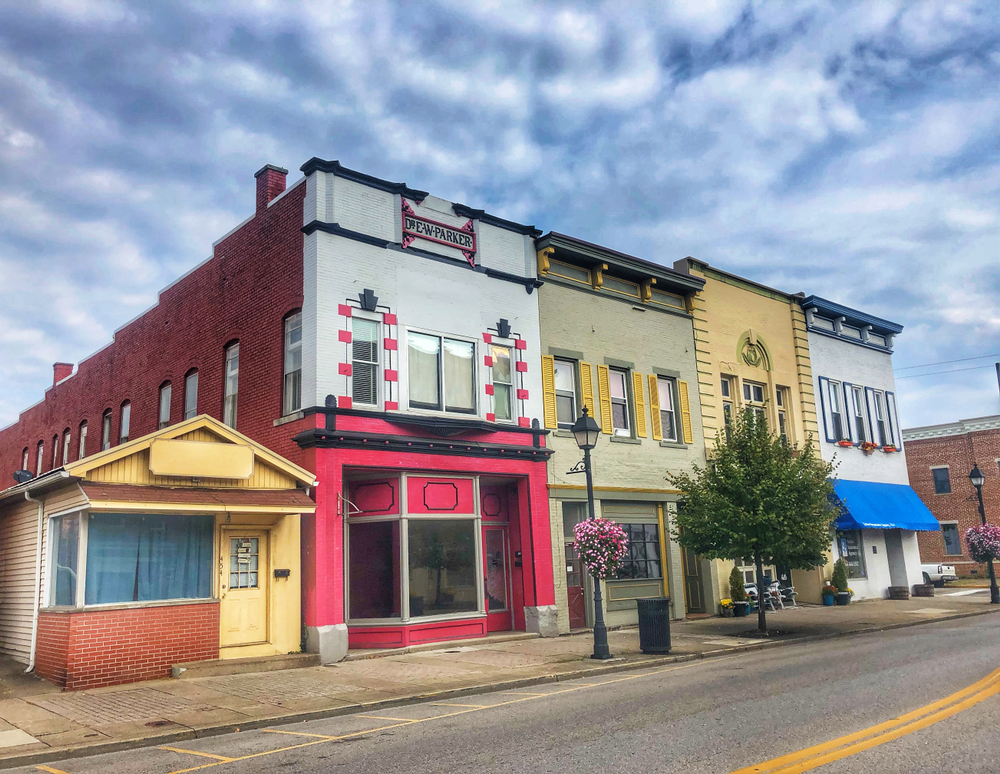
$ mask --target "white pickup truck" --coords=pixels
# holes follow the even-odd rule
[[[922,564],[921,566],[924,583],[932,584],[938,587],[942,587],[945,581],[952,581],[957,580],[957,577],[954,566],[943,564]]]

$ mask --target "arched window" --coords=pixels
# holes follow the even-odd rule
[[[184,419],[190,419],[197,415],[198,399],[198,369],[192,369],[186,374],[185,379],[184,412]]]
[[[21,470],[28,470],[29,458],[29,449],[27,446],[23,448],[22,455],[22,463]]]
[[[159,409],[158,428],[161,429],[168,427],[170,423],[170,416],[172,387],[171,382],[167,381],[162,384],[159,389]]]
[[[86,419],[80,423],[78,435],[79,439],[78,448],[78,459],[83,459],[86,455],[86,442],[88,425]]]
[[[111,448],[112,413],[111,409],[107,409],[103,414],[102,421],[102,430],[101,449],[102,451]]]
[[[59,435],[54,435],[52,439],[53,454],[52,463],[52,469],[59,467]]]
[[[64,466],[68,464],[70,451],[71,437],[71,433],[70,428],[67,427],[64,431],[63,436],[62,465]]]
[[[130,402],[126,400],[121,404],[120,413],[120,437],[119,442],[124,443],[129,440],[130,418],[131,409]]]
[[[239,341],[227,345],[225,352],[225,368],[224,403],[223,420],[225,424],[235,429],[237,421],[237,414],[239,379]]]
[[[301,409],[302,353],[302,312],[296,312],[287,316],[284,321],[284,370],[283,393],[283,415],[291,414]]]
[[[40,440],[37,444],[37,448],[36,469],[35,473],[36,477],[41,475],[43,471],[44,451],[44,441]]]

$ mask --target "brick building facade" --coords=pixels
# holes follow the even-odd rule
[[[969,558],[964,536],[970,527],[980,524],[976,493],[968,477],[975,463],[986,476],[982,492],[987,523],[1000,524],[1000,415],[958,421],[951,423],[903,430],[910,484],[942,525],[941,533],[920,533],[920,554],[924,563],[940,562],[955,565],[958,576],[985,575],[984,569]]]

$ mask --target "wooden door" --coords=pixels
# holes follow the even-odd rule
[[[567,541],[564,545],[565,553],[565,565],[567,592],[567,600],[570,629],[586,628],[586,617],[585,578],[582,563],[576,551],[575,544]]]
[[[220,617],[220,645],[224,647],[264,643],[268,641],[268,609],[269,587],[268,532],[264,530],[240,529],[223,529],[221,542]]]
[[[510,564],[507,527],[500,525],[483,525],[484,584],[488,631],[508,631],[513,628],[511,599]]]
[[[706,613],[704,598],[703,582],[701,570],[701,558],[690,549],[684,548],[682,552],[685,587],[685,597],[686,609],[688,613]]]

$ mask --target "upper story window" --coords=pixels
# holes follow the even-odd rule
[[[962,555],[962,550],[959,529],[957,523],[942,523],[941,528],[944,541],[945,551],[945,555]]]
[[[239,377],[239,343],[237,342],[228,346],[225,351],[225,369],[223,421],[227,425],[235,429],[237,421],[237,412]]]
[[[493,361],[492,374],[494,393],[494,413],[496,421],[510,421],[514,418],[511,355],[511,347],[493,344],[491,348]]]
[[[28,470],[29,458],[29,451],[28,447],[24,447],[22,454],[22,461],[21,470]]]
[[[778,425],[778,434],[783,443],[788,444],[788,423],[787,419],[788,397],[788,388],[780,386],[776,388],[776,409]]]
[[[284,329],[284,354],[283,411],[285,415],[291,414],[301,409],[302,376],[302,312],[297,312],[285,318]]]
[[[554,384],[556,397],[557,427],[563,429],[571,429],[576,420],[577,414],[576,404],[575,375],[574,362],[569,360],[554,359]]]
[[[874,391],[875,415],[875,421],[879,445],[882,446],[890,445],[892,440],[887,431],[886,419],[885,400],[883,392]]]
[[[124,443],[129,440],[131,407],[129,401],[125,401],[121,406],[120,419],[120,443]]]
[[[197,415],[198,395],[198,370],[192,370],[186,375],[185,380],[184,415],[184,419],[190,419]]]
[[[943,494],[951,492],[949,469],[946,467],[933,468],[932,472],[935,494]]]
[[[52,439],[53,456],[52,457],[52,469],[59,467],[59,448],[60,448],[58,435],[54,435]]]
[[[110,408],[103,413],[102,420],[102,434],[101,449],[102,451],[111,448],[112,413]]]
[[[40,440],[37,445],[36,471],[35,473],[36,477],[42,474],[43,470],[44,454],[44,441]]]
[[[722,375],[720,384],[724,425],[728,427],[732,423],[733,409],[733,377],[726,375]]]
[[[86,455],[86,441],[88,425],[86,421],[82,421],[80,424],[78,434],[78,459],[83,459]]]
[[[352,403],[373,406],[378,406],[379,364],[379,323],[373,320],[356,317],[351,318],[352,332]]]
[[[840,396],[841,387],[841,383],[830,380],[828,383],[828,397],[833,428],[833,438],[834,442],[845,439],[845,428]]]
[[[678,441],[676,414],[674,397],[676,393],[674,379],[661,376],[657,376],[657,383],[662,439],[668,441]]]
[[[168,427],[170,423],[170,412],[171,404],[172,386],[170,382],[167,382],[159,388],[159,399],[158,428],[161,429]]]
[[[851,396],[852,408],[852,412],[854,416],[855,431],[860,442],[866,442],[870,440],[865,415],[865,405],[864,392],[862,387],[852,387]]]
[[[766,410],[764,405],[766,390],[764,385],[756,383],[743,381],[743,395],[746,406],[752,413],[755,418],[766,422]]]
[[[629,404],[627,387],[628,383],[627,371],[615,368],[609,368],[609,388],[613,431],[615,436],[631,437]]]
[[[475,345],[471,342],[410,331],[407,335],[409,402],[410,408],[440,410],[463,413],[475,413]]]
[[[63,435],[62,465],[66,465],[69,461],[71,441],[71,433],[69,428],[65,428]]]

